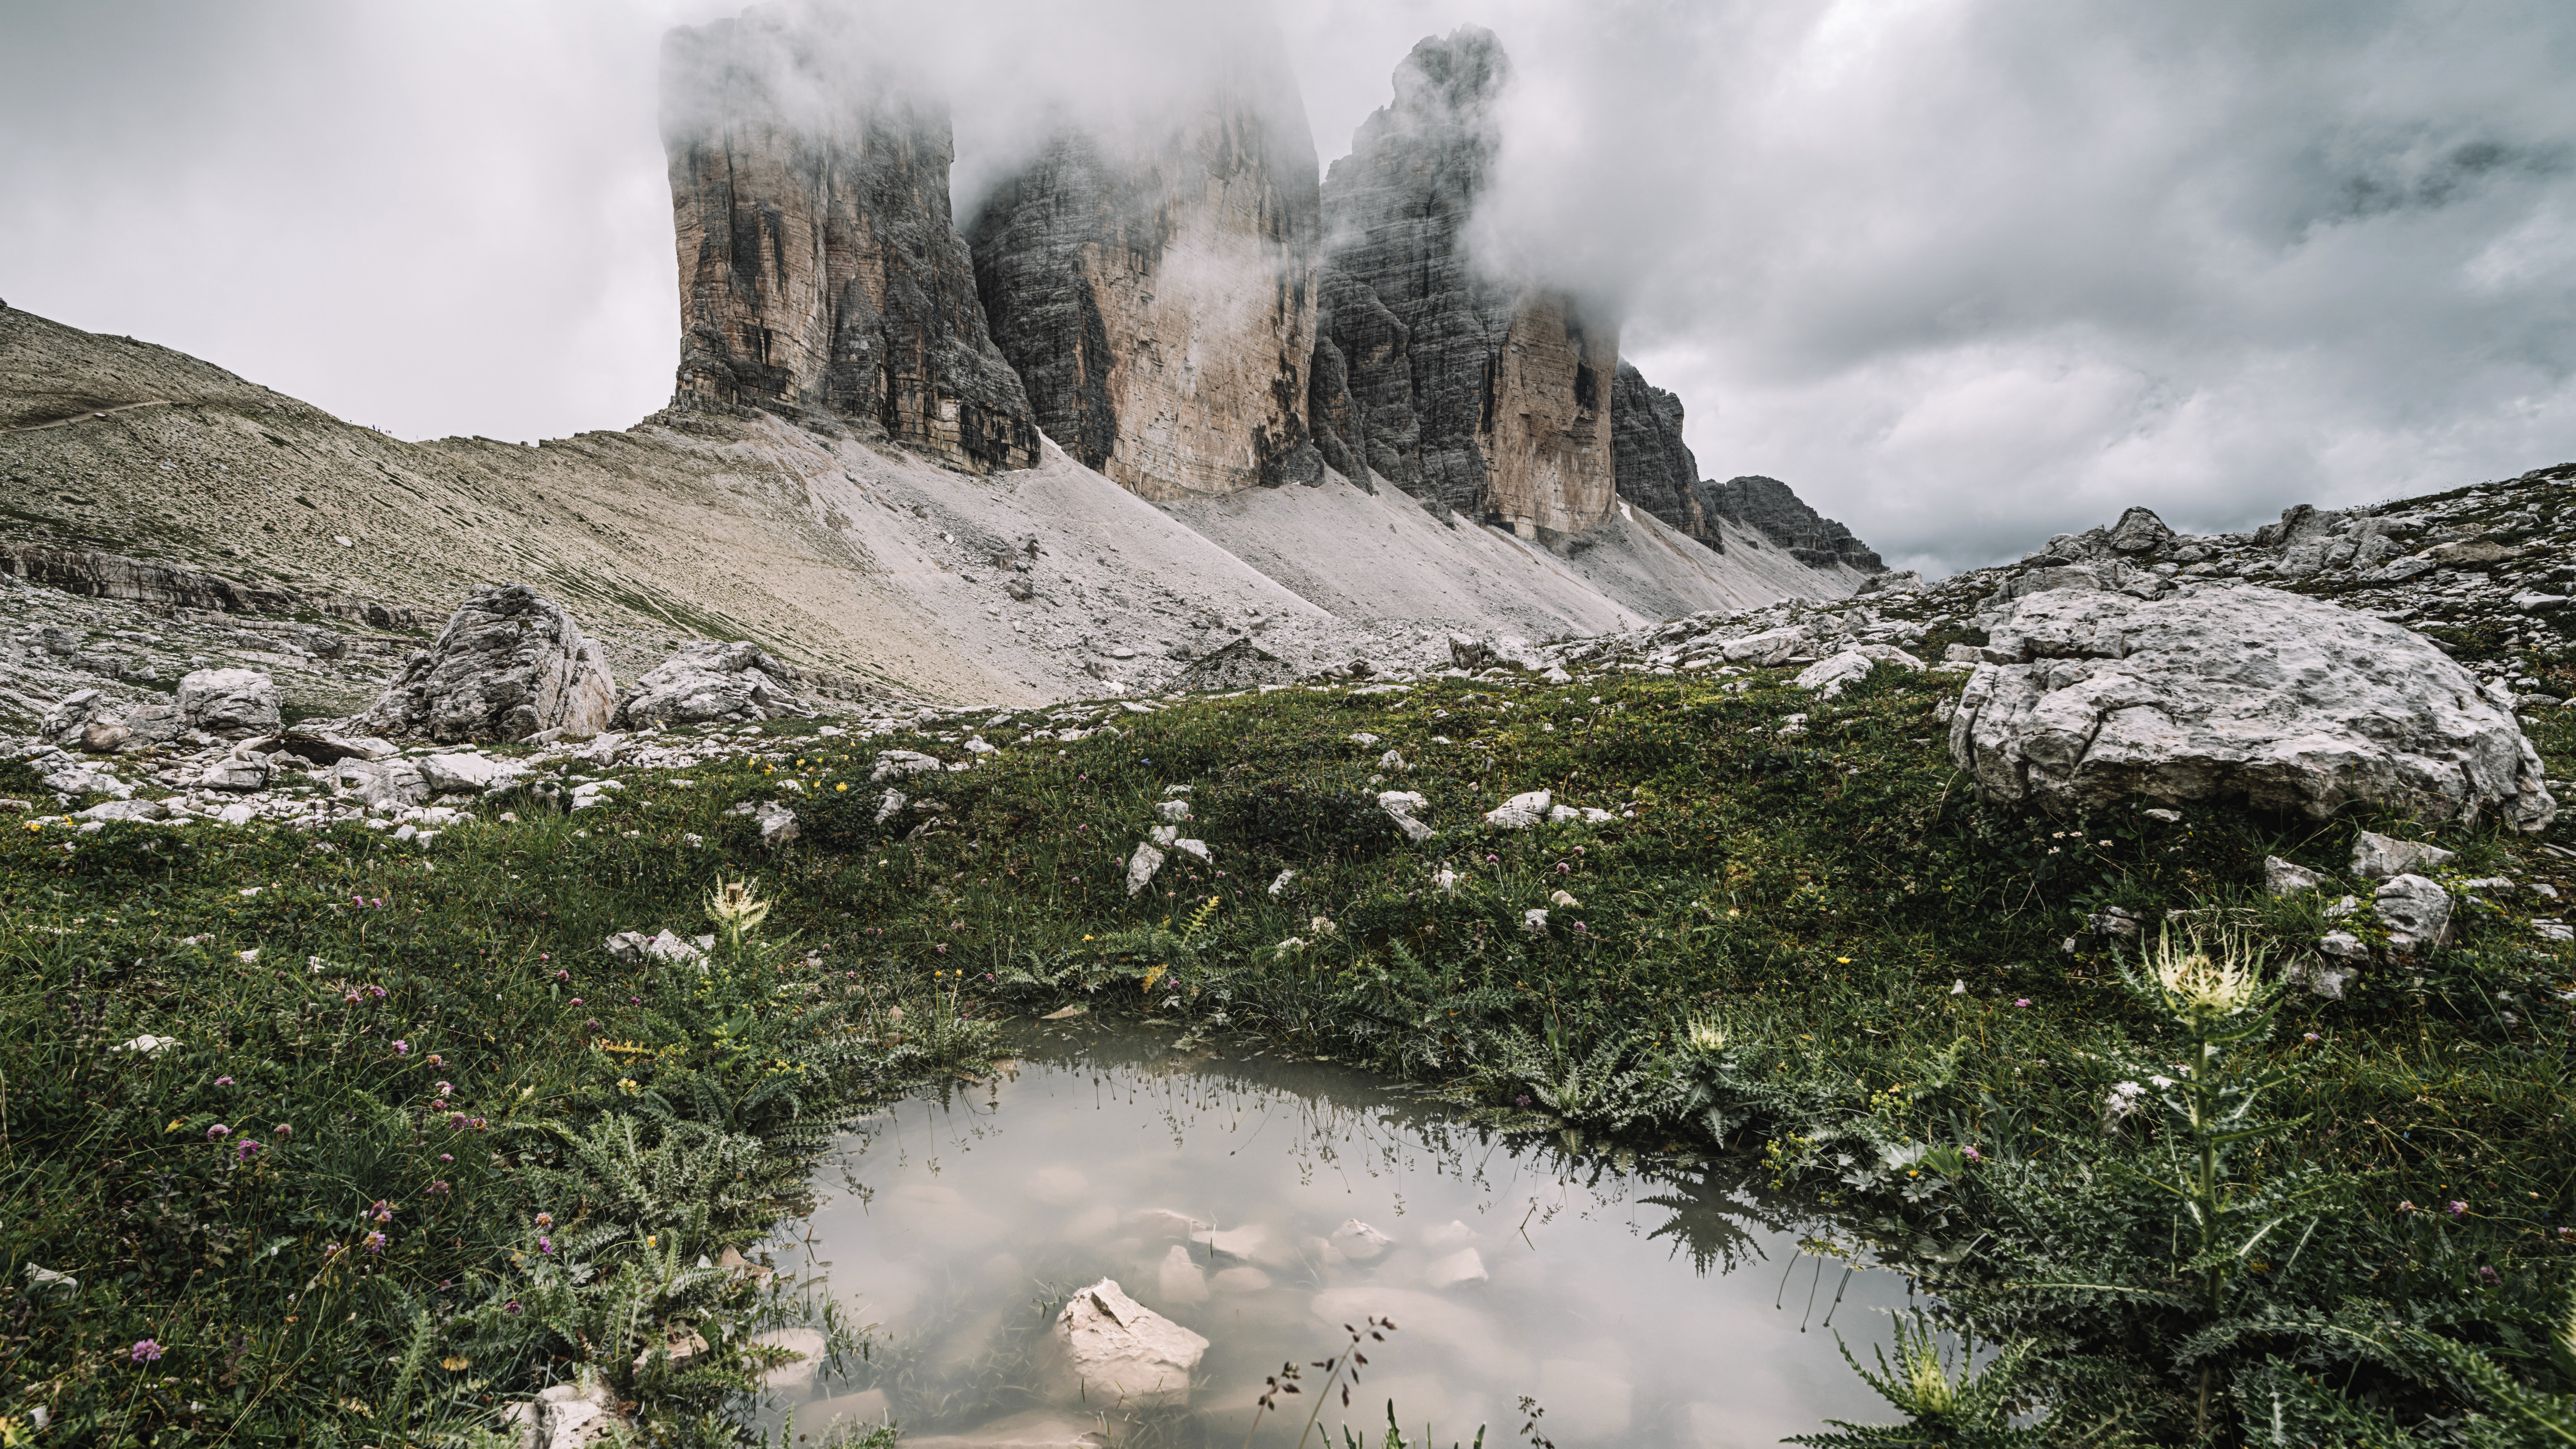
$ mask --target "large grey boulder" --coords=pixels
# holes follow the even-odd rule
[[[750,641],[692,641],[641,677],[618,705],[613,725],[619,730],[714,721],[745,722],[808,712],[808,705],[783,683],[789,670]]]
[[[191,672],[180,680],[176,695],[177,709],[186,726],[217,735],[235,737],[276,732],[281,722],[279,693],[272,679],[264,672],[246,669],[208,669]]]
[[[2051,591],[2018,600],[1995,628],[1951,722],[1950,753],[1985,799],[2071,809],[2145,796],[2163,804],[2232,798],[2321,819],[2352,805],[2381,804],[2437,820],[2494,814],[2525,832],[2544,830],[2556,815],[2538,757],[2511,714],[2430,641],[2402,627],[2320,601],[2266,589],[2202,584],[2153,602],[2110,591]]]
[[[426,738],[435,742],[515,741],[551,728],[582,735],[606,728],[617,703],[614,681],[599,650],[562,607],[520,584],[475,589],[451,618],[429,650],[413,653],[403,672],[373,706],[350,721],[352,732],[376,732],[392,738]]]

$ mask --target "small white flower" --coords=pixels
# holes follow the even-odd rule
[[[1954,985],[1949,994],[1956,996],[1966,994],[1967,988],[1963,979],[1954,979]]]
[[[2158,1075],[2149,1077],[2150,1083],[2159,1089],[2169,1088],[2175,1085],[2174,1079]]]
[[[238,952],[238,959],[246,964],[253,964],[259,959],[260,953],[259,948],[252,948]]]

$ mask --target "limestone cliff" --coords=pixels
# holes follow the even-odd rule
[[[1320,479],[1322,463],[1307,436],[1307,368],[1313,353],[1319,209],[1314,151],[1294,81],[1274,62],[1242,61],[1211,77],[1206,88],[1162,117],[1060,132],[986,199],[969,230],[977,284],[995,342],[1020,373],[1041,427],[1078,459],[1146,498],[1163,499]]]
[[[1321,312],[1308,406],[1320,449],[1339,472],[1366,467],[1432,505],[1511,525],[1525,536],[1588,530],[1608,516],[1614,492],[1609,386],[1617,368],[1617,328],[1603,319],[1587,317],[1565,293],[1482,274],[1467,253],[1463,233],[1499,144],[1492,106],[1509,76],[1509,61],[1491,32],[1464,27],[1420,42],[1393,73],[1394,98],[1355,133],[1351,155],[1333,163],[1322,189],[1325,225]]]
[[[837,417],[974,472],[1033,466],[1039,437],[1020,381],[986,334],[967,249],[950,218],[951,133],[945,108],[848,59],[865,48],[822,15],[792,24],[780,11],[766,10],[668,34],[663,50],[662,123],[673,195],[684,332],[675,401],[740,405],[802,418]]]

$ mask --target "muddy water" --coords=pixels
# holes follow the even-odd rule
[[[804,1250],[852,1320],[879,1325],[867,1363],[787,1394],[800,1434],[892,1414],[909,1445],[1243,1444],[1265,1375],[1341,1351],[1344,1325],[1374,1314],[1396,1322],[1344,1407],[1333,1393],[1323,1420],[1383,1437],[1389,1400],[1413,1441],[1518,1443],[1523,1395],[1546,1409],[1539,1429],[1559,1445],[1761,1446],[1835,1418],[1883,1421],[1884,1410],[1839,1358],[1837,1331],[1865,1362],[1906,1293],[1902,1278],[1803,1250],[1798,1218],[1747,1182],[1691,1169],[1623,1173],[1546,1144],[1497,1139],[1457,1123],[1446,1109],[1340,1067],[1170,1047],[1168,1036],[1069,1029],[1032,1034],[1015,1069],[992,1082],[906,1102],[859,1127],[832,1168]],[[1103,1279],[1209,1341],[1182,1406],[1135,1410],[1070,1396],[1046,1373],[1049,1322],[1075,1291]],[[1254,1444],[1294,1445],[1323,1372],[1307,1368],[1309,1392],[1261,1425]]]

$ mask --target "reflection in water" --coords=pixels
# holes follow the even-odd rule
[[[1768,1446],[1831,1417],[1875,1419],[1882,1409],[1835,1352],[1837,1330],[1865,1360],[1907,1292],[1901,1278],[1800,1249],[1791,1212],[1739,1177],[1642,1167],[1632,1174],[1461,1124],[1442,1107],[1339,1067],[1173,1050],[1152,1035],[1052,1031],[1003,1079],[890,1109],[845,1139],[839,1192],[810,1219],[809,1252],[853,1319],[880,1325],[868,1359],[834,1380],[790,1391],[799,1433],[892,1413],[910,1445],[1242,1444],[1265,1375],[1339,1351],[1345,1325],[1373,1314],[1396,1322],[1345,1409],[1335,1396],[1322,1422],[1383,1434],[1389,1398],[1411,1434],[1509,1441],[1523,1394],[1546,1407],[1542,1430],[1562,1445]],[[1210,1341],[1179,1407],[1085,1402],[1052,1372],[1049,1324],[1075,1292],[1106,1277],[1142,1304]],[[1314,1402],[1311,1392],[1265,1428],[1256,1443],[1291,1444]]]

